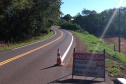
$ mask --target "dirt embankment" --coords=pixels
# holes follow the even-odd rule
[[[71,32],[74,38],[75,46],[75,51],[78,52],[82,52],[82,53],[86,52],[86,47],[81,39],[75,35],[75,34]],[[73,56],[71,56],[71,58],[69,62],[66,66],[67,67],[72,67],[73,65]]]
[[[113,43],[116,45],[116,48],[118,51],[119,39],[118,37],[113,37],[111,38],[104,38],[104,39],[108,44]],[[120,44],[121,45],[120,48],[122,49],[120,49],[122,53],[124,53],[126,56],[126,39],[122,38],[121,37]],[[114,45],[113,48],[114,50]]]

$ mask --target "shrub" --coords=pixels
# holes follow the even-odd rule
[[[80,26],[75,23],[69,22],[64,22],[60,24],[60,27],[64,29],[76,31],[81,32],[83,32],[83,30]]]

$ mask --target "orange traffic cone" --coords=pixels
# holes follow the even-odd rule
[[[57,65],[63,65],[61,57],[59,48],[58,47],[57,58]]]

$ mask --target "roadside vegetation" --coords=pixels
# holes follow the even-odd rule
[[[70,16],[70,14],[63,15],[65,16],[60,18],[62,19],[58,22],[60,23],[64,23],[62,22],[68,21],[72,22],[74,25],[74,23],[78,25],[84,30],[88,32],[93,35],[98,37],[102,35],[109,21],[113,15],[116,10],[117,12],[116,11],[115,15],[112,21],[111,22],[109,27],[105,35],[105,37],[111,37],[118,36],[119,34],[119,10],[117,8],[109,9],[105,10],[100,13],[98,13],[94,10],[89,10],[85,8],[81,11],[75,16],[74,17]],[[126,16],[125,17],[126,13],[126,7],[121,7],[120,10],[120,17],[121,15],[120,20],[120,31],[121,37],[122,37],[126,38],[125,31],[126,33],[126,26],[125,22],[126,24],[126,18],[125,20]]]
[[[109,76],[114,77],[125,77],[126,71],[126,66],[124,65],[123,64],[123,63],[116,61],[115,60],[106,58],[105,64],[106,62],[106,68],[105,68],[108,73]]]
[[[27,40],[32,39],[34,37],[38,37],[49,33],[49,31],[48,31],[52,25],[56,24],[58,21],[61,13],[60,8],[61,4],[62,4],[61,0],[1,0],[0,3],[0,42],[2,42],[8,44],[10,46],[11,44],[17,42],[15,43],[23,42]]]
[[[45,34],[41,36],[33,37],[30,39],[22,42],[14,43],[10,43],[9,48],[7,44],[1,44],[0,49],[1,50],[10,49],[22,46],[30,44],[36,42],[46,39],[50,37],[54,34],[54,31],[52,31],[47,34]],[[3,46],[2,47],[2,45],[3,45]]]
[[[68,30],[79,31],[77,32],[82,31],[84,30],[80,27],[80,26],[75,23],[69,22],[65,21],[67,22],[64,22],[60,24],[61,28],[63,28]]]

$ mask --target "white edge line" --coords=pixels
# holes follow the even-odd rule
[[[62,61],[64,61],[65,58],[72,45],[73,43],[73,37],[71,33],[69,32],[71,34],[72,38],[71,42],[69,46],[62,57]]]
[[[33,43],[26,45],[19,47],[13,49],[11,50],[16,50],[27,46],[31,45],[44,41],[53,37],[56,35],[56,31],[53,29],[55,33],[54,35],[46,39]]]

